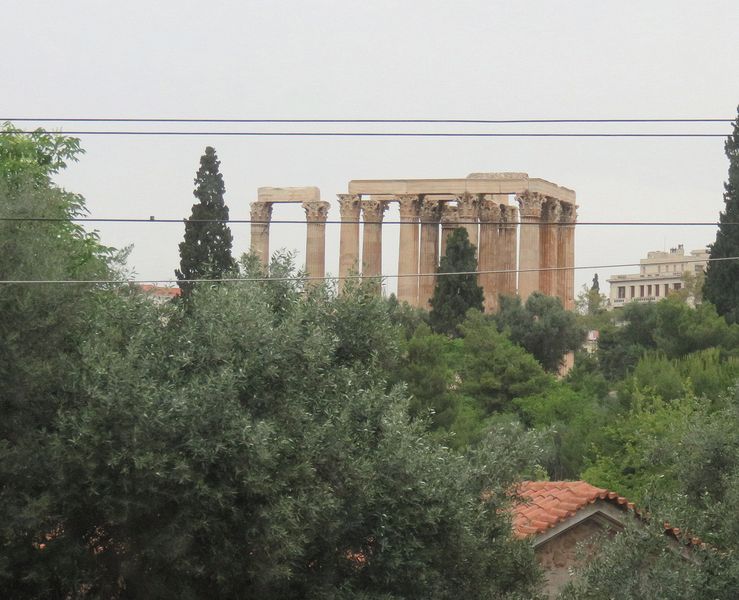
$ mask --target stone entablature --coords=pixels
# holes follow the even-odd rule
[[[400,237],[398,267],[398,299],[426,309],[433,292],[440,255],[444,254],[447,237],[458,227],[466,227],[471,243],[477,247],[479,280],[484,292],[486,311],[496,310],[498,294],[519,294],[524,300],[535,290],[560,297],[566,309],[574,308],[574,225],[576,217],[575,191],[541,179],[531,178],[525,173],[473,173],[466,179],[353,180],[348,183],[348,194],[338,194],[341,221],[339,261],[339,284],[342,288],[352,271],[371,277],[381,277],[383,216],[390,203],[398,203],[400,211]],[[265,215],[268,222],[273,204],[290,202],[303,204],[308,220],[308,237],[306,247],[306,268],[310,276],[323,277],[325,270],[325,224],[328,208],[316,187],[286,188],[263,187],[258,189],[258,201],[252,204],[252,218]],[[268,256],[269,223],[252,223],[252,248],[266,264]],[[360,221],[363,228],[361,253],[359,231]]]

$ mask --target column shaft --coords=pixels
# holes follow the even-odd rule
[[[353,271],[359,274],[359,233],[360,195],[338,194],[341,219],[340,232],[339,265],[339,291],[343,290],[346,284],[348,275]]]
[[[539,194],[527,191],[517,196],[517,200],[520,205],[520,247],[518,287],[518,293],[524,302],[530,294],[541,289],[539,281],[540,255],[540,222],[543,197]]]
[[[560,202],[553,198],[548,198],[543,202],[540,230],[540,268],[553,270],[544,270],[540,272],[540,290],[545,294],[552,296],[557,295],[557,272],[553,269],[557,267],[558,249],[558,233],[561,211]]]
[[[306,213],[307,225],[306,250],[306,271],[309,277],[321,278],[325,276],[325,225],[330,205],[327,201],[313,201],[311,202],[304,202],[302,205]]]
[[[479,240],[478,257],[479,285],[483,288],[485,312],[491,313],[496,311],[498,307],[498,295],[500,291],[500,275],[493,273],[485,273],[485,271],[498,270],[500,262],[499,226],[497,222],[500,221],[501,213],[500,206],[496,203],[493,195],[486,195],[479,207]]]
[[[433,295],[436,277],[432,275],[437,271],[439,255],[439,223],[441,208],[441,202],[432,198],[427,197],[422,200],[420,208],[420,246],[419,269],[421,276],[419,280],[419,293],[418,306],[425,309],[430,309],[429,301]]]
[[[568,203],[562,203],[562,211],[559,224],[557,245],[558,247],[557,266],[565,269],[557,271],[557,293],[565,308],[574,311],[574,239],[576,216],[576,205]]]
[[[510,296],[517,294],[517,275],[516,271],[518,264],[517,252],[518,242],[517,235],[518,211],[517,207],[501,204],[501,220],[504,224],[501,227],[500,237],[503,249],[501,253],[501,269],[507,272],[502,274],[500,279],[501,283],[501,293]]]
[[[397,297],[400,302],[406,302],[414,306],[418,304],[419,281],[417,276],[419,272],[419,241],[418,237],[419,231],[418,219],[419,209],[419,197],[415,195],[402,195],[398,197],[400,213],[400,230],[398,268]],[[416,277],[408,276],[415,273]]]
[[[386,202],[375,199],[368,199],[361,202],[363,221],[363,247],[362,251],[363,275],[371,277],[381,277],[382,265],[382,220],[387,206]],[[378,281],[376,288],[378,294],[381,290],[381,285]]]
[[[272,204],[264,202],[252,202],[250,207],[251,219],[252,220],[251,227],[250,246],[251,252],[257,256],[264,267],[268,266],[270,257],[269,250],[269,232],[272,209]]]

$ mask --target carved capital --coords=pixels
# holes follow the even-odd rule
[[[572,203],[561,202],[561,207],[560,224],[565,225],[574,225],[577,219],[577,206]]]
[[[343,220],[358,220],[360,211],[360,204],[361,196],[353,194],[337,194],[339,205],[340,215]]]
[[[366,222],[381,222],[383,219],[384,213],[387,208],[387,202],[371,198],[371,199],[361,201],[361,205],[363,220]]]
[[[306,215],[307,222],[325,222],[327,218],[330,205],[330,203],[326,201],[310,201],[301,203]]]
[[[490,222],[499,222],[501,219],[501,214],[502,212],[501,207],[495,200],[493,194],[486,194],[481,201],[479,207],[479,217],[481,223]]]
[[[542,222],[551,223],[558,223],[562,212],[561,203],[560,201],[554,198],[549,197],[543,202],[541,217]]]
[[[479,199],[478,195],[475,195],[468,192],[465,192],[457,197],[457,210],[460,220],[469,221],[474,220],[477,216],[477,212],[479,203]]]
[[[443,202],[433,197],[424,197],[420,203],[420,217],[422,222],[427,223],[438,223]]]
[[[517,195],[516,199],[520,206],[521,218],[540,218],[543,203],[545,198],[540,193],[526,191]]]
[[[401,219],[412,219],[418,216],[419,212],[419,196],[412,194],[402,194],[396,196],[399,204],[399,212]]]
[[[442,225],[449,224],[456,224],[459,220],[459,211],[458,206],[451,205],[446,203],[441,210],[441,215],[440,220]]]
[[[271,220],[272,210],[272,204],[270,203],[257,201],[251,203],[250,207],[251,221],[268,222]]]
[[[502,204],[500,205],[501,213],[501,221],[505,223],[504,227],[515,228],[517,224],[518,220],[518,209],[513,206]]]

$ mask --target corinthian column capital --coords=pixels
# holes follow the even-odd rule
[[[424,197],[420,204],[420,213],[421,221],[425,223],[438,223],[442,206],[442,202],[436,198],[430,197]]]
[[[387,208],[387,202],[378,199],[370,198],[370,199],[361,201],[361,205],[363,220],[366,222],[382,222],[384,214]]]
[[[500,207],[501,211],[501,221],[504,222],[506,227],[515,227],[517,223],[519,214],[518,208],[514,206],[502,204]]]
[[[441,211],[441,215],[440,220],[442,224],[451,224],[459,222],[459,210],[458,206],[448,204],[444,204]]]
[[[306,218],[308,222],[325,222],[327,219],[330,203],[326,201],[307,201],[302,203],[302,206],[306,214]]]
[[[493,194],[486,194],[479,203],[479,217],[481,223],[490,222],[497,222],[501,220],[501,207],[499,203],[495,201]]]
[[[399,214],[402,219],[409,219],[417,217],[419,213],[419,196],[414,194],[401,194],[396,196],[399,204]]]
[[[574,203],[561,202],[561,207],[560,224],[565,225],[574,225],[577,219],[577,205],[573,204]]]
[[[272,210],[272,204],[267,202],[252,202],[250,206],[251,221],[268,222],[271,220]]]
[[[351,194],[337,194],[339,205],[340,215],[342,219],[358,219],[359,215],[361,195]]]
[[[541,218],[542,222],[553,223],[559,222],[562,211],[561,204],[562,204],[559,200],[549,197],[545,199],[545,200],[542,206]]]
[[[471,220],[476,219],[479,202],[478,195],[472,194],[468,192],[465,192],[457,197],[457,212],[461,220]]]
[[[516,199],[520,206],[520,213],[522,218],[540,218],[542,207],[545,197],[538,193],[526,191],[517,195]]]

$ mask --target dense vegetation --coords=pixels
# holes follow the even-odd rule
[[[438,288],[434,317],[355,285],[338,295],[330,285],[303,287],[289,255],[277,254],[266,271],[249,255],[228,269],[243,281],[191,286],[187,303],[157,303],[137,289],[85,284],[0,284],[0,543],[0,594],[14,598],[536,598],[539,576],[529,544],[513,539],[507,514],[512,484],[523,478],[582,479],[624,494],[654,515],[653,530],[627,531],[588,566],[577,586],[565,592],[572,598],[732,598],[739,582],[737,514],[739,499],[739,326],[720,316],[708,301],[692,309],[678,293],[655,304],[630,304],[617,314],[605,312],[592,288],[580,300],[585,314],[565,312],[558,300],[534,293],[529,299],[501,298],[498,314],[480,313],[481,295],[465,280],[470,306],[440,310],[455,293]],[[81,152],[75,140],[41,134],[27,137],[0,133],[0,216],[55,217],[62,221],[0,221],[0,280],[107,280],[121,272],[124,257],[66,219],[84,213],[84,199],[56,187],[51,177]],[[663,518],[687,528],[708,544],[683,561],[658,529]],[[578,352],[575,366],[564,379],[557,375],[562,354],[580,348],[587,327],[602,331],[596,353]],[[450,238],[450,270],[474,271],[465,234]],[[211,261],[191,259],[190,270],[204,273]]]

